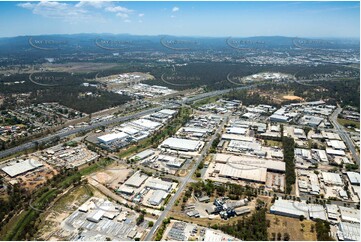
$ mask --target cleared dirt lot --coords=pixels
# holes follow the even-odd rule
[[[62,240],[67,239],[60,236],[61,232],[60,225],[62,221],[66,218],[82,204],[89,199],[92,195],[96,195],[98,197],[104,197],[104,196],[88,184],[83,186],[79,186],[73,189],[57,200],[51,208],[44,214],[42,219],[42,223],[39,230],[37,234],[37,239],[42,240]]]
[[[121,165],[119,166],[113,166],[108,169],[104,169],[103,171],[98,172],[91,176],[91,178],[95,180],[104,185],[107,185],[114,189],[118,188],[120,184],[123,184],[127,179],[129,175],[132,171],[132,169],[126,167],[126,166]]]
[[[284,98],[282,99],[289,100],[301,100],[301,101],[304,99],[298,96],[290,95],[286,95],[282,97]]]
[[[276,233],[276,241],[277,239],[277,234],[280,233],[282,234],[282,241],[284,233],[288,233],[291,241],[316,241],[317,239],[316,231],[314,228],[314,232],[311,232],[311,224],[315,225],[315,222],[308,220],[300,221],[299,219],[280,216],[275,215],[271,214],[266,214],[266,219],[270,221],[270,226],[268,229],[268,237],[270,241],[273,238],[272,233]]]

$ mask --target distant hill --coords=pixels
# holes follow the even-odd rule
[[[223,50],[233,48],[237,49],[270,48],[307,48],[322,47],[331,49],[350,48],[359,48],[359,39],[323,39],[297,38],[278,36],[261,36],[242,38],[203,37],[155,36],[120,34],[81,34],[63,35],[54,35],[22,36],[14,37],[0,38],[0,54],[2,55],[28,52],[49,50],[56,50],[65,53],[76,53],[86,51],[95,52],[114,51],[112,52],[123,51],[167,51],[167,49],[175,51],[180,50],[200,51],[209,50]]]

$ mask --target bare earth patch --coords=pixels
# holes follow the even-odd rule
[[[291,101],[296,100],[302,100],[300,101],[304,100],[304,99],[298,96],[290,95],[286,95],[282,97],[284,98],[282,99],[289,100],[293,100]]]
[[[284,233],[288,233],[291,241],[316,241],[317,239],[316,232],[315,228],[311,233],[311,225],[316,223],[310,220],[306,220],[300,221],[299,219],[275,215],[273,214],[266,214],[266,219],[270,221],[270,226],[268,229],[268,237],[270,241],[272,238],[272,233],[276,233],[276,241],[277,239],[277,233],[281,233],[283,240]]]

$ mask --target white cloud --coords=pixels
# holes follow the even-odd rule
[[[144,15],[145,14],[141,13],[137,15],[140,17],[143,17]]]
[[[173,7],[172,12],[176,12],[180,10],[179,7],[175,7],[177,6]]]
[[[117,13],[116,16],[121,18],[124,19],[125,19],[129,18],[129,15],[125,13]]]
[[[17,5],[17,6],[27,9],[31,9],[29,10],[33,9],[35,4],[33,4],[28,2],[26,3],[21,3]]]
[[[108,3],[110,2],[98,1],[81,1],[74,6],[78,8],[87,7],[91,7],[95,8],[100,9],[110,4]]]
[[[49,1],[43,1],[39,2],[33,3],[30,2],[17,4],[19,7],[30,10],[34,14],[50,18],[56,18],[61,19],[65,21],[72,22],[77,20],[88,19],[94,19],[94,17],[99,17],[101,18],[108,13],[106,12],[114,13],[118,17],[122,18],[123,20],[128,19],[130,14],[134,13],[136,11],[120,6],[116,6],[113,2],[95,1],[82,1],[77,3]],[[144,14],[137,15],[140,17],[144,16]]]
[[[74,8],[74,5],[66,3],[43,1],[42,2],[34,3],[21,3],[16,6],[18,6],[32,11],[32,13],[38,15],[51,18],[62,18],[65,20],[74,19],[85,18],[87,17],[86,13],[88,11],[82,8]]]
[[[127,13],[131,13],[134,11],[127,8],[120,6],[112,6],[110,7],[105,8],[106,11],[111,12],[118,12]]]

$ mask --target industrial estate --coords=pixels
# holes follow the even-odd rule
[[[67,35],[47,35],[0,38],[0,240],[91,241],[360,241],[360,62],[359,40],[349,39],[315,40],[275,36],[245,38],[150,36],[106,34],[71,34]],[[136,15],[145,21],[147,16],[123,7],[116,2],[107,3],[106,8],[96,2],[60,3],[46,1],[39,3],[23,3],[16,6],[38,15],[45,4],[47,9],[59,5],[70,16],[87,13],[87,8],[102,9],[108,14],[117,13],[120,22]],[[172,20],[178,18],[179,8],[174,7]]]

